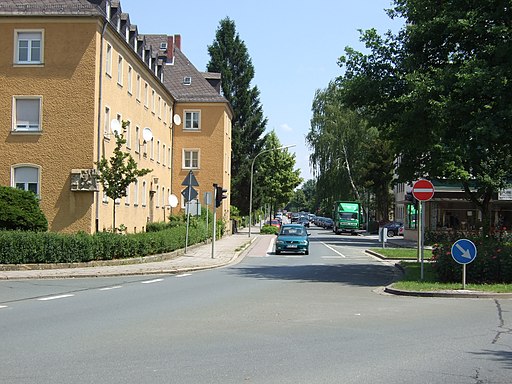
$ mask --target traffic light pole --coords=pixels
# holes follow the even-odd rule
[[[212,204],[213,212],[213,225],[212,244],[212,249],[211,258],[214,259],[215,257],[215,250],[216,230],[216,211],[217,209],[216,204]],[[217,184],[213,184],[214,193],[213,191],[214,202],[217,198]]]

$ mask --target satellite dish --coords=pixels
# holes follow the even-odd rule
[[[178,203],[178,198],[174,194],[170,194],[168,198],[169,205],[173,208],[177,207]]]
[[[178,126],[181,125],[181,119],[180,115],[176,114],[173,116],[173,120],[174,124]]]
[[[120,122],[116,119],[113,119],[111,122],[111,131],[116,135],[120,135],[122,131],[122,126]]]
[[[144,141],[147,142],[151,141],[153,139],[153,135],[151,129],[149,127],[145,127],[143,130],[142,134],[143,138]]]

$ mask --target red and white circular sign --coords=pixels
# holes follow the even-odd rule
[[[412,193],[415,198],[420,201],[427,201],[431,199],[434,195],[435,190],[433,184],[428,180],[422,179],[417,181],[413,184]]]

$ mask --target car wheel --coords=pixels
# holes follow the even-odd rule
[[[280,255],[281,253],[281,251],[277,250],[275,252],[276,255]]]
[[[309,250],[307,249],[304,253],[305,255],[309,255]]]
[[[394,237],[394,235],[395,235],[393,230],[388,230],[387,235],[389,237]]]

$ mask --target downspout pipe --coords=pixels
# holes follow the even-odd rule
[[[100,43],[99,65],[98,98],[97,127],[97,163],[101,162],[101,127],[102,105],[102,95],[103,73],[103,53],[104,37],[108,23],[105,19],[102,29]],[[100,201],[100,191],[96,191],[95,194],[95,231],[99,233],[99,223]]]

